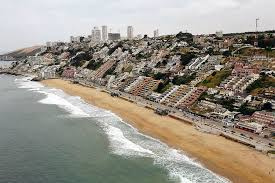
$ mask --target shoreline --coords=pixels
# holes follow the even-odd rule
[[[200,132],[196,130],[193,126],[168,116],[163,117],[156,114],[151,110],[125,100],[118,98],[113,98],[108,94],[93,88],[86,87],[76,84],[71,84],[70,82],[58,79],[41,81],[43,84],[50,87],[61,89],[70,95],[79,96],[88,103],[113,112],[127,122],[137,128],[140,132],[160,140],[172,147],[176,149],[180,149],[188,155],[194,158],[205,167],[218,174],[229,179],[230,181],[240,183],[259,183],[263,182],[267,183],[275,182],[275,172],[271,172],[271,176],[269,173],[272,169],[275,169],[275,160],[243,145],[233,142],[221,137]]]

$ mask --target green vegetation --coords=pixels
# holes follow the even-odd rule
[[[275,151],[270,150],[269,152],[268,150],[268,154],[275,154]]]
[[[232,53],[231,51],[226,51],[222,53],[224,55],[222,56],[229,57],[233,54]]]
[[[74,61],[71,65],[77,67],[81,67],[87,62],[84,60],[78,60]]]
[[[199,98],[198,100],[201,101],[202,100],[206,100],[204,99],[208,98],[209,94],[208,96],[207,92],[204,92]]]
[[[260,48],[275,47],[275,37],[274,39],[273,34],[270,34],[266,37],[265,35],[261,34],[259,35],[258,35],[257,39],[258,45]],[[246,41],[245,42],[246,44],[250,44],[253,45],[256,40],[255,36],[248,36]]]
[[[103,63],[101,62],[97,62],[93,60],[92,61],[91,60],[87,66],[87,69],[93,70],[97,70]]]
[[[176,36],[177,39],[181,41],[186,41],[188,43],[192,43],[193,41],[193,35],[191,33],[187,33],[179,32]]]
[[[193,53],[185,53],[187,54],[182,54],[181,57],[181,64],[184,66],[191,62],[192,59],[196,57],[195,56]]]
[[[160,80],[164,81],[160,83],[158,87],[155,91],[155,92],[162,93],[163,93],[171,87],[173,85],[170,82],[169,78],[170,74],[168,73],[159,73],[161,72],[158,73],[153,75],[152,77],[156,80]]]
[[[158,73],[153,75],[153,78],[156,80],[167,80],[168,79],[170,74],[166,73],[162,73],[158,72]]]
[[[275,87],[275,79],[269,76],[263,74],[259,79],[254,82],[246,89],[247,93],[256,94],[257,94],[259,90],[266,88],[273,87]]]
[[[125,68],[123,68],[123,72],[127,72],[130,73],[132,71],[133,67],[134,66],[130,65]]]
[[[257,110],[250,108],[249,107],[247,103],[244,103],[244,105],[243,103],[239,109],[239,112],[244,115],[251,115]]]
[[[247,48],[243,49],[239,51],[239,55],[240,54],[244,56],[258,55],[262,55],[271,57],[275,57],[275,50],[271,50],[270,47],[267,47],[263,49]]]
[[[165,83],[160,83],[158,87],[155,91],[155,92],[159,93],[163,93],[169,89],[172,85],[172,84],[168,82],[163,82]]]
[[[115,49],[116,51],[119,47],[123,47],[122,42],[118,42],[120,43],[117,43],[114,47],[109,49],[108,54],[109,55],[111,55],[114,51],[115,53]]]
[[[141,52],[137,54],[136,57],[137,60],[146,59],[150,58],[152,55],[149,53],[145,53]]]
[[[198,85],[201,86],[205,86],[209,88],[214,88],[219,85],[220,85],[220,83],[224,80],[229,76],[230,76],[230,75],[232,71],[233,70],[229,69],[231,70],[225,69],[222,70],[217,72],[215,72],[211,75],[206,78],[203,82]]]
[[[114,65],[113,67],[108,70],[104,75],[103,78],[104,78],[109,75],[114,75],[115,72],[114,72],[116,68]]]
[[[272,103],[268,102],[267,102],[263,104],[262,109],[263,110],[267,111],[272,112],[273,108],[272,110]]]
[[[215,102],[221,105],[225,108],[229,110],[229,111],[233,111],[234,109],[234,103],[237,102],[233,99],[229,98],[225,98],[218,100]]]
[[[193,74],[181,76],[177,76],[173,79],[172,83],[175,85],[189,84],[187,83],[189,83],[196,78],[196,73],[191,73]]]

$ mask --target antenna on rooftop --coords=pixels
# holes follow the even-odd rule
[[[256,32],[258,32],[258,23],[260,19],[258,18],[256,18]]]
[[[256,27],[255,38],[254,46],[257,47],[258,45],[258,23],[260,19],[258,18],[256,18],[256,22],[255,27]]]

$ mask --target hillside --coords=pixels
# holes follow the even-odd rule
[[[1,56],[7,56],[12,57],[16,59],[20,59],[24,58],[28,56],[33,56],[37,53],[40,52],[41,48],[41,46],[31,46],[33,47],[24,48],[13,51],[3,55]]]

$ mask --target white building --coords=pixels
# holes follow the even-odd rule
[[[155,30],[154,31],[154,35],[155,39],[157,37],[159,37],[159,30],[157,29]]]
[[[196,59],[195,59],[187,66],[188,68],[189,69],[193,71],[198,70],[202,65],[203,64],[210,58],[210,55],[208,55],[204,57],[200,57]]]
[[[92,42],[100,42],[101,40],[101,32],[99,28],[98,27],[94,27],[92,31]]]
[[[102,41],[104,41],[104,42],[108,40],[108,31],[107,26],[103,25],[105,26],[102,26]]]
[[[134,37],[134,30],[133,26],[128,26],[127,29],[127,39],[133,39]]]
[[[73,42],[79,43],[83,41],[84,39],[84,37],[80,36],[76,36],[78,37],[71,36],[70,39],[71,43],[75,43]]]
[[[216,33],[216,37],[221,38],[223,37],[223,31],[217,31]]]

